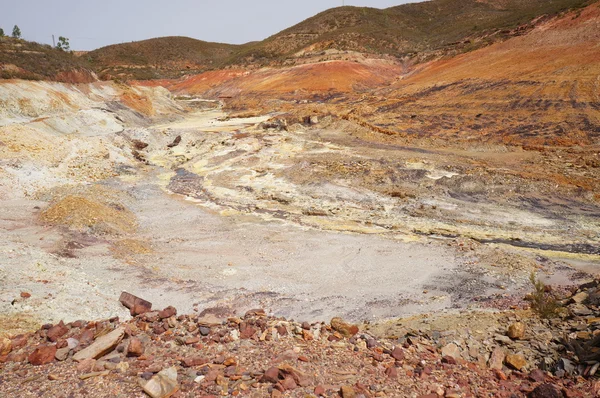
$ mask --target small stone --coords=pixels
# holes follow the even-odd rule
[[[356,398],[356,393],[353,387],[349,386],[342,386],[340,390],[340,394],[342,398]]]
[[[12,348],[13,344],[11,340],[7,338],[0,338],[0,356],[4,356],[9,354],[12,350]]]
[[[332,329],[340,333],[343,337],[349,338],[357,334],[359,330],[358,326],[347,323],[341,318],[335,317],[330,322]]]
[[[169,318],[177,314],[177,309],[171,306],[168,306],[168,307],[158,312],[158,315],[160,319],[164,319]]]
[[[129,309],[132,316],[135,316],[146,313],[151,311],[152,303],[149,302],[131,294],[123,291],[119,299],[119,300],[123,305]]]
[[[546,376],[544,372],[542,370],[538,369],[535,369],[530,372],[529,377],[530,380],[536,382],[541,382],[545,381]]]
[[[443,356],[442,359],[442,363],[444,363],[452,365],[456,365],[457,363],[455,358],[451,356]]]
[[[179,388],[177,380],[177,371],[175,367],[162,370],[148,381],[142,380],[140,383],[145,392],[152,398],[166,398],[172,396]]]
[[[496,369],[501,370],[503,366],[504,361],[506,354],[503,348],[498,347],[493,350],[493,351],[489,360],[488,365],[491,369]]]
[[[95,365],[96,364],[96,360],[91,358],[89,358],[80,362],[76,367],[78,372],[83,373],[87,373],[91,372]]]
[[[303,322],[301,326],[302,328],[302,329],[306,330],[310,330],[311,328],[311,327],[310,323],[309,323],[305,321],[306,322]]]
[[[405,358],[404,352],[402,348],[397,346],[392,350],[391,355],[396,361],[403,361]]]
[[[190,357],[184,358],[182,362],[185,367],[193,367],[203,365],[209,362],[206,358],[198,356],[192,356]]]
[[[453,343],[449,343],[451,344],[448,344],[442,348],[441,353],[443,357],[449,356],[453,358],[460,358],[461,356],[461,352],[459,347],[455,344]]]
[[[319,396],[323,396],[325,393],[325,388],[323,386],[319,385],[320,386],[316,386],[314,390],[314,394],[319,397]]]
[[[77,339],[73,338],[68,338],[67,340],[66,338],[68,348],[72,349],[76,348],[79,344],[79,342]]]
[[[394,366],[389,366],[385,371],[386,376],[391,379],[396,379],[398,376],[397,368]]]
[[[538,386],[528,395],[528,398],[563,398],[563,393],[558,387],[554,385],[549,383],[545,383]]]
[[[279,369],[276,367],[271,367],[264,373],[260,380],[262,382],[277,383],[279,380]]]
[[[65,348],[57,349],[57,350],[55,354],[55,359],[59,361],[65,361],[68,357],[70,351],[69,347],[63,347]]]
[[[51,381],[55,381],[59,379],[59,376],[55,374],[49,374],[47,378]]]
[[[20,295],[21,298],[27,299],[31,297],[31,294],[27,292],[21,292]]]
[[[276,329],[278,333],[280,336],[284,336],[288,334],[287,328],[283,325],[279,325],[281,326],[277,326]]]
[[[208,336],[210,333],[211,329],[208,327],[201,326],[199,329],[201,335],[204,336]]]
[[[31,364],[36,366],[43,365],[53,362],[55,360],[55,356],[57,349],[55,345],[42,345],[44,346],[39,346],[29,355],[28,359]]]
[[[505,359],[505,363],[509,366],[516,370],[521,370],[527,366],[527,362],[523,356],[519,354],[508,354]]]
[[[61,337],[67,333],[68,333],[69,330],[64,324],[62,320],[60,323],[50,328],[47,332],[47,337],[51,342],[55,342]]]
[[[507,333],[508,337],[515,340],[522,340],[525,334],[525,326],[522,322],[517,322],[509,326]]]
[[[298,387],[293,377],[291,376],[287,376],[281,383],[285,390],[293,390],[297,388]]]
[[[503,344],[507,345],[512,343],[512,341],[510,337],[502,335],[496,335],[494,338],[494,340]]]
[[[585,302],[588,299],[589,295],[587,292],[580,292],[571,297],[571,299],[574,303],[581,304]]]
[[[246,326],[243,330],[240,330],[240,338],[243,339],[249,339],[253,337],[257,330],[250,326]]]
[[[111,351],[117,346],[124,336],[125,330],[122,326],[119,328],[114,330],[106,335],[100,337],[90,346],[78,352],[73,356],[73,360],[78,362],[90,358],[96,359],[106,354]]]
[[[130,357],[139,357],[143,355],[144,351],[144,347],[140,339],[136,337],[132,337],[129,342],[127,348],[127,356]]]

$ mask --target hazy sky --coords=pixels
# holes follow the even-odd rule
[[[52,45],[52,35],[68,37],[73,50],[89,50],[112,44],[163,36],[187,36],[203,40],[239,44],[263,39],[324,10],[343,5],[341,0],[160,0],[0,0],[0,26],[9,36],[15,24],[20,27],[24,39]],[[385,8],[417,0],[345,0],[345,5]]]

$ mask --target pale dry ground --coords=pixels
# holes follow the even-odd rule
[[[230,120],[220,110],[183,115],[163,91],[141,91],[137,113],[113,102],[125,98],[119,89],[104,88],[87,103],[73,97],[72,89],[61,87],[81,109],[46,108],[39,94],[58,89],[34,84],[33,114],[24,116],[13,110],[3,117],[0,178],[2,211],[0,215],[0,312],[10,320],[1,323],[13,333],[41,323],[128,315],[116,300],[123,289],[152,301],[158,309],[173,304],[183,313],[216,305],[237,313],[259,306],[275,313],[302,320],[326,319],[339,315],[355,320],[368,320],[468,306],[474,296],[522,292],[531,270],[545,271],[564,280],[574,272],[561,262],[496,246],[439,237],[428,238],[414,232],[444,224],[472,234],[500,234],[504,226],[553,243],[565,226],[589,222],[589,218],[577,217],[555,220],[525,209],[513,216],[497,203],[461,203],[456,201],[435,218],[429,215],[450,198],[439,196],[437,181],[453,180],[457,174],[443,155],[421,152],[413,148],[373,148],[348,137],[350,125],[333,123],[310,129],[291,125],[288,131],[266,130],[258,125],[269,116]],[[382,190],[378,175],[391,158],[408,185],[395,196]],[[68,125],[91,110],[98,116],[87,131],[58,128],[56,123],[39,122],[47,113]],[[134,139],[150,144],[136,155],[147,163],[133,159]],[[453,218],[464,209],[470,214],[457,224]],[[167,147],[177,136],[183,137],[179,146]],[[2,86],[9,95],[20,88]],[[595,258],[576,257],[592,265]],[[31,293],[31,298],[20,298],[21,291]],[[359,174],[365,167],[374,173]]]

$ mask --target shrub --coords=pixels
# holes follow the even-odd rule
[[[537,278],[534,272],[532,272],[529,278],[534,290],[526,298],[531,304],[531,308],[542,318],[552,318],[558,316],[559,304],[555,296],[549,287],[545,285],[542,281]]]

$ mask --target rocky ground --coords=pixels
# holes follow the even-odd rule
[[[533,310],[456,314],[449,317],[421,317],[398,320],[382,334],[381,326],[353,325],[335,317],[329,322],[297,322],[267,315],[264,310],[252,310],[240,317],[230,314],[222,308],[214,308],[190,315],[180,315],[170,306],[160,311],[153,310],[150,302],[124,292],[120,297],[120,302],[131,310],[132,320],[122,321],[117,317],[101,321],[81,321],[44,325],[37,332],[0,339],[0,390],[4,396],[103,397],[131,397],[148,395],[155,398],[212,396],[383,397],[593,397],[600,393],[600,384],[594,377],[600,365],[600,345],[597,337],[600,332],[600,289],[595,281],[569,291],[546,293],[546,299],[558,297],[557,308],[551,319],[542,319]]]

